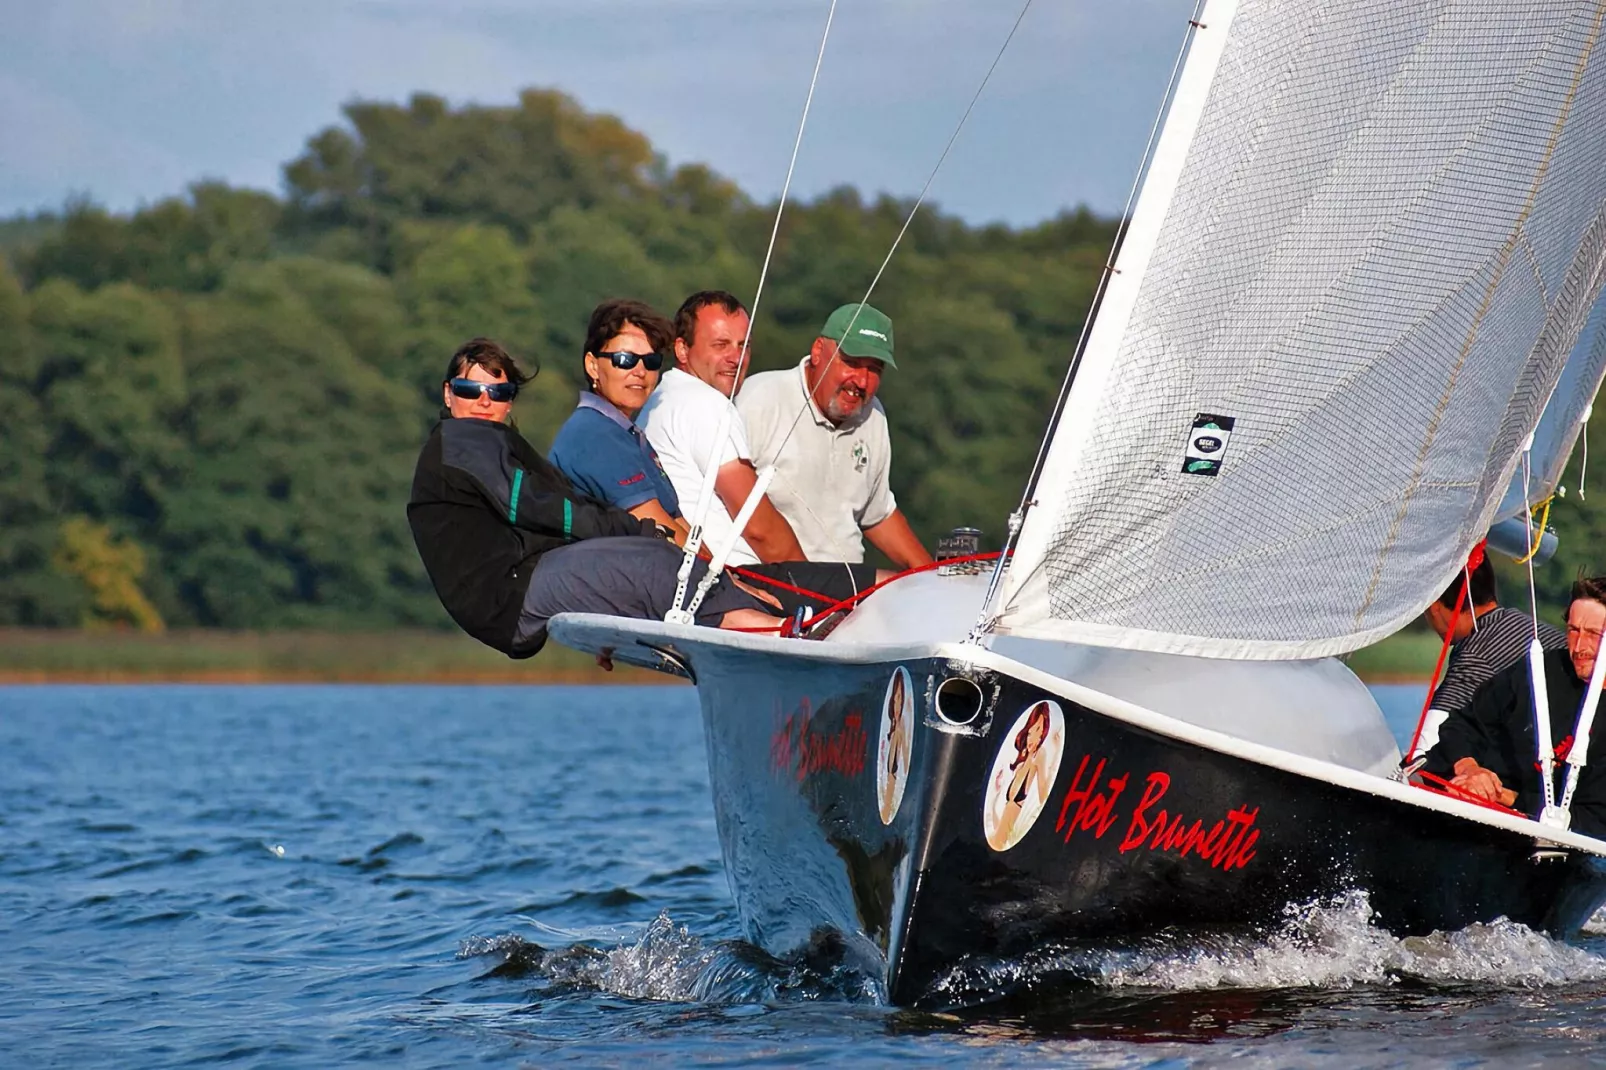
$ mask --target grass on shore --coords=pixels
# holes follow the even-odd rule
[[[512,660],[459,632],[421,630],[378,632],[177,630],[157,635],[115,630],[0,629],[0,682],[344,682],[625,683],[668,682],[674,678],[621,665],[610,673],[599,668],[591,657],[551,642],[533,659]]]
[[[458,632],[415,630],[351,633],[316,631],[246,632],[207,630],[179,630],[160,635],[111,630],[0,629],[0,682],[295,682],[338,682],[634,683],[671,681],[670,677],[620,665],[612,674],[600,670],[589,656],[551,643],[534,659],[513,661]],[[1351,655],[1349,665],[1362,679],[1371,682],[1425,680],[1433,668],[1440,640],[1428,631],[1408,631]]]

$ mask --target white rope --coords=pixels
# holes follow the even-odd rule
[[[1543,658],[1544,652],[1538,629],[1539,621],[1534,571],[1534,531],[1528,492],[1531,475],[1531,453],[1534,436],[1530,434],[1524,444],[1522,458],[1524,510],[1523,515],[1527,547],[1526,572],[1530,598],[1530,609],[1533,629],[1528,655],[1535,720],[1537,757],[1541,775],[1542,807],[1539,821],[1564,829],[1568,823],[1565,814],[1554,805],[1554,757],[1548,699],[1548,689]]]
[[[1025,0],[1010,29],[928,176],[914,204],[907,214],[900,229],[843,332],[844,339],[849,335],[883,275],[918,211],[923,204],[940,169],[947,158],[1009,45],[1016,34],[1033,0]],[[811,397],[806,397],[776,451],[777,456],[783,452],[813,401]],[[818,374],[823,375],[837,359],[841,348],[839,344]]]
[[[722,543],[713,557],[684,613],[686,619],[676,618],[678,623],[694,623],[694,615],[726,566],[728,558],[752,514],[763,499],[775,473],[773,466],[766,466],[758,470],[755,486],[744,502],[734,522],[734,529]]]
[[[1588,424],[1592,411],[1592,403],[1587,405],[1580,420],[1581,463],[1578,484],[1578,497],[1580,502],[1585,501],[1585,483],[1587,471],[1588,449],[1588,440],[1587,436]]]
[[[692,623],[704,596],[716,580],[730,551],[745,530],[746,520],[736,522],[733,535],[721,549],[694,597],[684,610],[680,608],[686,595],[692,569],[703,540],[703,530],[715,493],[715,484],[724,445],[729,434],[734,406],[733,399],[742,376],[742,369],[749,358],[749,345],[797,161],[837,6],[837,0],[832,0],[824,28],[764,258],[747,328],[739,350],[737,371],[714,440],[714,448],[704,469],[696,511],[684,548],[674,600],[664,619],[672,623]],[[750,517],[764,492],[758,482],[738,513],[744,518]]]
[[[1604,677],[1606,677],[1606,657],[1601,656],[1603,652],[1597,651],[1595,662],[1582,703],[1572,743],[1566,759],[1568,769],[1562,797],[1558,807],[1563,824],[1559,827],[1566,828],[1570,826],[1570,808],[1582,767],[1586,765],[1593,724],[1599,705]]]
[[[1566,759],[1568,770],[1558,809],[1562,828],[1570,827],[1571,806],[1582,769],[1587,763],[1593,723],[1599,707],[1603,682],[1606,678],[1606,657],[1601,656],[1603,652],[1597,651],[1595,662],[1581,706],[1574,734],[1574,738]],[[1592,411],[1592,403],[1586,406],[1580,418],[1581,461],[1578,485],[1578,495],[1580,502],[1584,501],[1588,450],[1587,428]]]

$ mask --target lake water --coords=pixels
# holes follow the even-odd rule
[[[852,977],[811,975],[743,945],[719,860],[694,694],[687,688],[293,687],[0,687],[0,1064],[27,1066],[448,1066],[631,1065],[863,1063],[1173,1067],[1606,1065],[1606,925],[1568,946],[1506,924],[1402,941],[1370,928],[1363,900],[1310,905],[1266,940],[1154,946],[1021,967],[1069,979],[1012,1002],[949,1015],[877,1007]],[[1376,688],[1398,736],[1409,732],[1421,688]]]

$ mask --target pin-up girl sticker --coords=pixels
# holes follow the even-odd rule
[[[1005,736],[993,764],[984,802],[983,823],[986,840],[995,851],[1004,851],[1014,846],[1031,828],[1044,806],[1058,773],[1064,742],[1064,717],[1060,706],[1051,700],[1036,702],[1023,712]]]
[[[877,759],[877,794],[879,813],[883,824],[890,824],[898,812],[903,797],[912,755],[914,696],[910,676],[905,668],[899,667],[892,674],[884,701],[880,725]]]

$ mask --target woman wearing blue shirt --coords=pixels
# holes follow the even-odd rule
[[[588,324],[583,361],[588,387],[555,438],[548,456],[578,490],[596,499],[672,530],[677,543],[683,546],[690,529],[681,514],[678,497],[652,446],[634,422],[657,384],[674,339],[673,325],[643,302],[613,298],[595,307]],[[797,620],[809,618],[891,576],[869,565],[798,561],[744,566],[742,579],[764,582],[763,591],[738,580],[736,585]]]
[[[652,447],[633,421],[658,383],[666,354],[672,352],[673,326],[644,302],[613,298],[596,306],[589,320],[583,360],[588,389],[581,394],[578,407],[559,430],[548,456],[576,488],[592,497],[676,531],[676,541],[683,544],[689,528],[681,516],[677,496]]]

